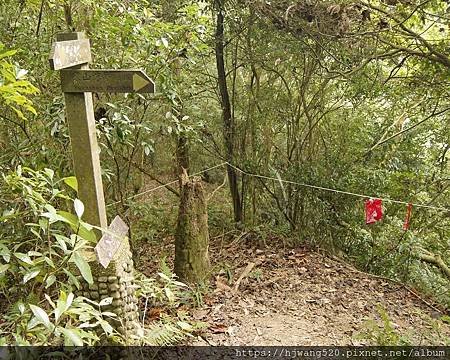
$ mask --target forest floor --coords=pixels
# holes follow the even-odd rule
[[[441,319],[445,312],[434,305],[432,301],[401,284],[357,270],[343,261],[329,257],[318,249],[309,249],[305,247],[289,247],[279,239],[268,239],[264,242],[253,233],[242,232],[229,236],[214,236],[210,242],[210,257],[212,264],[212,280],[207,292],[203,295],[201,306],[186,309],[194,320],[205,322],[208,328],[187,343],[191,345],[232,345],[236,346],[291,345],[303,346],[314,345],[450,345],[450,324]],[[159,241],[139,244],[139,258],[137,269],[152,277],[158,269],[160,257],[166,253],[168,266],[173,265],[174,243],[173,237],[169,236]],[[153,201],[162,198],[153,193]]]
[[[438,319],[444,315],[427,300],[421,298],[412,290],[391,281],[361,272],[342,262],[330,258],[318,252],[301,247],[292,249],[274,248],[259,249],[245,241],[235,241],[222,247],[212,246],[210,257],[222,260],[215,265],[216,272],[209,292],[203,296],[203,306],[189,309],[192,318],[209,324],[207,329],[189,344],[196,345],[305,345],[446,345],[450,344],[450,325]],[[143,271],[149,275],[157,268],[157,263],[149,259],[156,259],[161,247],[161,243],[157,248],[142,248],[145,267]],[[173,247],[172,243],[166,243],[166,249]]]

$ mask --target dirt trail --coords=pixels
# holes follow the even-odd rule
[[[394,344],[408,343],[412,345],[448,345],[450,341],[450,326],[439,320],[440,314],[400,285],[356,271],[347,265],[330,259],[320,254],[302,249],[291,250],[284,253],[245,249],[239,249],[234,258],[242,259],[246,252],[257,257],[248,259],[257,264],[249,275],[241,283],[237,291],[233,291],[232,284],[227,284],[224,274],[216,276],[215,290],[212,296],[205,298],[205,307],[193,311],[194,318],[208,322],[210,326],[207,332],[191,344],[198,345],[368,345],[382,342]],[[235,281],[244,270],[246,264],[235,271]],[[386,326],[382,319],[382,314],[386,314],[389,320]]]
[[[189,344],[198,345],[376,345],[399,345],[403,343],[414,345],[450,345],[450,325],[439,319],[443,314],[421,300],[401,285],[357,271],[346,264],[329,258],[317,252],[301,248],[289,250],[279,246],[256,246],[260,241],[242,234],[232,238],[229,244],[222,237],[211,239],[210,256],[215,271],[209,295],[204,295],[204,307],[189,310],[193,318],[208,323],[208,329]],[[140,270],[152,277],[158,268],[158,263],[162,254],[168,255],[167,262],[172,264],[174,251],[173,239],[169,236],[153,246],[143,245],[140,249]],[[250,261],[256,264],[248,276],[244,277],[237,291],[232,289]],[[161,193],[151,193],[153,201],[165,201],[165,194],[161,188]],[[273,244],[281,243],[276,238],[267,242]]]

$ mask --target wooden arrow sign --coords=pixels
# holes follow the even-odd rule
[[[91,62],[91,57],[90,44],[88,39],[81,39],[77,40],[65,41],[56,42],[53,44],[49,59],[50,63],[50,67],[54,70],[58,70],[74,66]]]
[[[65,70],[61,71],[62,88],[64,92],[70,93],[89,92],[129,93],[154,93],[155,87],[153,81],[141,70],[136,70],[132,69],[128,70],[90,70]]]

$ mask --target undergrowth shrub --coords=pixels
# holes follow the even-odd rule
[[[173,274],[163,259],[160,263],[160,271],[157,278],[148,278],[142,274],[137,274],[136,279],[136,283],[140,286],[136,294],[144,301],[144,310],[142,316],[142,322],[147,324],[144,328],[143,344],[147,345],[160,346],[170,345],[181,341],[187,337],[191,337],[196,333],[201,331],[207,327],[205,323],[198,321],[193,321],[183,309],[183,305],[192,303],[194,295],[187,285],[176,280],[176,275]],[[152,309],[159,313],[158,318],[153,321],[147,321],[150,313]]]
[[[124,339],[111,326],[107,320],[116,314],[102,310],[113,299],[104,299],[99,303],[75,294],[81,285],[75,275],[79,273],[88,284],[93,281],[90,267],[83,254],[96,244],[92,226],[82,221],[83,205],[79,200],[72,198],[64,187],[64,183],[76,188],[73,178],[56,180],[53,171],[49,169],[38,171],[19,166],[15,171],[3,175],[0,187],[1,198],[0,207],[0,307],[2,311],[0,326],[0,345],[95,345],[105,343],[122,344]],[[152,345],[173,344],[194,332],[199,326],[190,324],[185,314],[168,312],[158,320],[144,327],[139,339],[140,343]],[[142,275],[138,276],[139,296],[151,301],[152,306],[178,307],[187,287],[176,280],[166,267],[159,275],[158,281]],[[74,205],[75,214],[56,209]],[[145,324],[145,310],[142,319]]]
[[[5,310],[0,328],[1,342],[5,344],[30,345],[92,345],[98,343],[102,337],[115,336],[112,327],[107,323],[106,318],[115,314],[102,312],[101,305],[93,303],[82,297],[75,297],[74,291],[81,286],[75,275],[75,269],[80,272],[86,282],[92,283],[91,269],[82,254],[94,245],[95,237],[92,227],[81,220],[82,206],[80,200],[73,200],[61,186],[63,181],[68,179],[55,180],[53,171],[49,169],[37,171],[19,166],[15,171],[3,176],[0,191],[3,195],[1,204],[0,277],[0,284],[2,291],[1,301]],[[77,215],[61,210],[56,210],[55,206],[62,206],[71,203],[77,204]],[[103,334],[99,336],[92,329],[97,326],[102,326]]]

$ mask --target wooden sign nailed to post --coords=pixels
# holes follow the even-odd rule
[[[81,38],[77,40],[73,40],[56,42],[53,44],[49,60],[51,69],[58,70],[74,66],[91,62],[91,57],[90,44],[88,39]],[[74,33],[77,34],[81,34],[78,36],[82,36],[81,33]]]
[[[141,70],[61,70],[62,86],[63,92],[96,92],[131,93],[135,92],[144,93],[154,93],[154,84],[150,78]]]
[[[106,229],[107,225],[106,210],[102,184],[98,142],[97,142],[92,92],[116,92],[120,93],[127,92],[152,93],[156,90],[153,81],[142,71],[138,69],[124,70],[90,70],[88,64],[91,60],[91,53],[89,40],[85,38],[84,33],[64,33],[57,35],[57,41],[53,45],[50,57],[50,67],[54,70],[60,70],[62,89],[64,93],[67,118],[71,143],[75,175],[78,182],[78,196],[85,206],[85,213],[84,220],[93,225]]]
[[[122,244],[122,243],[128,232],[128,227],[122,219],[117,215],[108,228],[108,231],[104,233],[103,237],[100,240],[95,247],[95,252],[98,260],[101,265],[105,268],[107,268],[111,260],[112,260]]]

